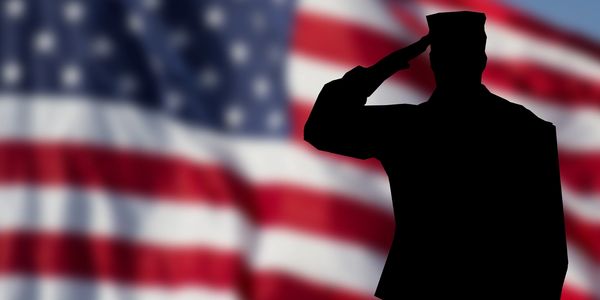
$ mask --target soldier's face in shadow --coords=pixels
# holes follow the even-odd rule
[[[436,43],[435,39],[431,44],[430,59],[431,65],[435,78],[437,87],[448,88],[456,88],[478,86],[481,82],[482,74],[488,58],[485,54],[485,37],[483,41],[477,41],[472,42],[462,41],[441,41]]]

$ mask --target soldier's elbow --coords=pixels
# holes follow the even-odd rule
[[[316,139],[317,141],[316,134],[316,130],[311,126],[310,119],[305,125],[303,131],[303,140],[307,142],[314,146]]]
[[[321,122],[317,116],[312,111],[304,125],[303,132],[303,136],[304,140],[315,146],[321,142],[324,138],[323,135],[325,134],[327,126],[325,122]]]
[[[322,151],[332,152],[332,148],[334,148],[330,139],[330,137],[325,134],[326,130],[317,128],[312,126],[305,126],[304,133],[304,141],[308,142],[311,145],[316,149]]]
[[[314,147],[319,150],[324,150],[323,147],[322,139],[319,135],[316,130],[308,128],[305,127],[304,131],[304,135],[303,139]]]

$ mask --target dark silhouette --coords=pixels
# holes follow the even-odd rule
[[[567,257],[555,125],[541,119],[525,108],[491,93],[481,82],[487,58],[485,54],[485,15],[477,12],[451,12],[428,15],[429,34],[414,44],[394,52],[368,68],[359,66],[324,86],[305,125],[304,138],[317,149],[362,159],[374,157],[381,161],[390,181],[396,227],[391,247],[375,295],[384,299],[559,299],[567,267]],[[435,76],[436,88],[429,100],[418,105],[404,104],[375,106],[364,103],[383,81],[397,71],[409,67],[408,61],[426,50],[429,45],[431,66]]]

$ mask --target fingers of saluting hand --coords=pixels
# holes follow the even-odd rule
[[[426,50],[430,43],[430,35],[426,35],[421,38],[421,39],[416,42],[415,42],[400,50],[407,59],[411,59],[417,56],[422,53]]]

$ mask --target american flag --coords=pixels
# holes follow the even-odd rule
[[[394,224],[388,180],[377,161],[360,161],[315,150],[302,140],[302,128],[318,92],[325,83],[339,77],[356,65],[368,66],[390,52],[416,40],[427,31],[425,15],[442,11],[473,10],[487,13],[488,63],[483,82],[492,92],[523,105],[557,126],[564,200],[569,246],[569,267],[562,299],[575,300],[600,300],[600,45],[494,1],[458,0],[381,1],[371,0],[176,0],[2,0],[0,10],[0,298],[29,300],[132,299],[296,299],[351,300],[372,299],[391,243]],[[411,68],[385,82],[367,104],[416,103],[427,100],[434,85],[426,54],[411,63]]]

